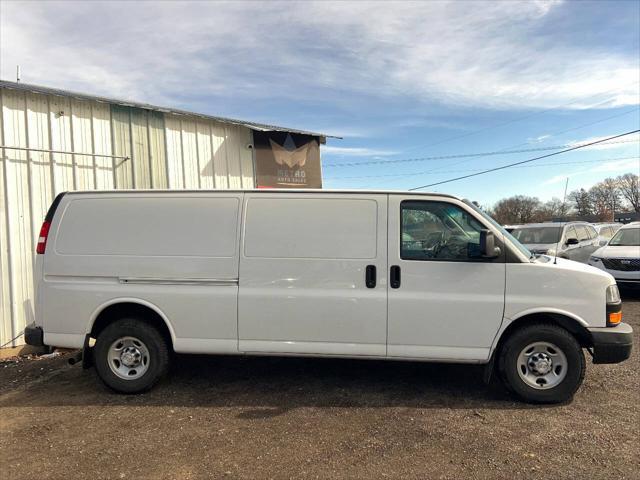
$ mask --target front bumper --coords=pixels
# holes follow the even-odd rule
[[[604,364],[619,363],[629,358],[631,354],[633,343],[633,329],[629,324],[621,323],[614,327],[592,328],[589,329],[592,338],[593,348],[593,364]]]
[[[29,345],[34,346],[44,346],[43,333],[42,327],[34,325],[36,323],[32,323],[26,327],[24,331],[25,342]]]

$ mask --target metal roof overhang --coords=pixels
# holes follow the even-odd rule
[[[76,98],[82,100],[95,101],[155,111],[172,114],[193,116],[218,122],[244,126],[250,129],[260,131],[272,131],[287,132],[312,136],[319,137],[320,142],[324,144],[327,138],[332,138],[341,139],[342,137],[321,133],[283,127],[278,126],[209,115],[184,110],[158,106],[150,104],[99,96],[30,84],[0,80],[0,88],[5,88],[35,93]]]

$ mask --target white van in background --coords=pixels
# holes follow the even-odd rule
[[[534,256],[483,212],[468,202],[446,195],[390,192],[260,191],[147,191],[75,192],[58,195],[45,219],[37,246],[36,320],[25,332],[29,344],[82,348],[85,366],[93,363],[102,381],[114,390],[129,393],[147,390],[166,373],[171,353],[329,356],[486,364],[487,379],[495,365],[504,383],[522,399],[533,402],[558,402],[570,399],[582,382],[585,371],[584,347],[590,352],[595,363],[617,363],[629,357],[632,346],[631,327],[621,322],[621,303],[614,277],[600,270],[568,260]]]

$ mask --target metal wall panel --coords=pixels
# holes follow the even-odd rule
[[[236,131],[234,126],[225,126],[225,137],[227,161],[229,178],[229,189],[242,189],[242,182],[240,160],[239,145],[240,141],[233,135]]]
[[[32,151],[29,157],[31,172],[30,180],[31,198],[31,210],[32,216],[31,220],[32,232],[39,233],[41,223],[53,199],[53,184],[51,154],[48,152]],[[48,150],[50,142],[49,135],[49,110],[46,97],[40,95],[26,94],[27,114],[27,132],[28,146],[33,149]]]
[[[50,149],[59,151],[68,152],[73,151],[71,139],[71,129],[70,100],[65,97],[49,97],[50,145]],[[75,181],[73,155],[62,153],[52,153],[52,159],[54,163],[53,173],[54,181],[54,191],[59,192],[75,189]]]
[[[4,154],[4,196],[6,212],[6,219],[8,258],[8,268],[2,281],[10,283],[10,296],[8,305],[3,303],[2,309],[9,308],[11,313],[9,325],[4,325],[3,332],[9,332],[9,337],[3,337],[1,345],[19,333],[26,322],[33,318],[32,300],[33,296],[33,250],[34,236],[31,217],[31,190],[29,157],[25,150],[14,150]],[[3,139],[8,146],[27,147],[27,131],[26,124],[27,114],[25,93],[3,90],[2,95]]]
[[[152,176],[149,156],[149,142],[147,125],[148,123],[148,112],[144,110],[129,108],[131,125],[132,159],[131,161],[134,172],[135,188],[142,189],[149,189],[152,187],[151,176]]]
[[[184,188],[184,184],[182,156],[181,127],[181,121],[179,117],[172,115],[166,115],[165,120],[166,152],[167,156],[168,186],[173,189],[180,189]]]
[[[200,187],[204,189],[211,189],[215,188],[213,168],[212,140],[211,137],[211,127],[209,123],[199,121],[196,126],[197,130],[197,142],[199,158],[199,164],[198,168],[200,173],[201,183]]]
[[[211,126],[212,134],[213,168],[216,188],[225,189],[229,189],[229,180],[227,158],[226,149],[225,130],[224,125],[214,124]]]
[[[108,156],[95,156],[95,185],[96,189],[114,189],[114,169],[115,159],[111,158],[112,152],[111,125],[111,109],[109,104],[98,102],[94,102],[92,110],[93,112],[93,125],[94,153]]]
[[[91,155],[94,151],[93,145],[92,116],[92,106],[90,102],[76,100],[72,99],[70,104],[71,112],[71,133],[72,151],[88,155],[73,155],[75,186],[76,190],[91,190],[95,189],[94,174],[94,157]]]
[[[172,114],[60,95],[48,95],[9,88],[0,88],[0,145],[7,147],[20,147],[28,150],[0,149],[0,345],[18,345],[23,343],[22,337],[12,342],[33,319],[33,269],[35,242],[44,216],[55,195],[63,191],[77,190],[137,188],[216,189],[254,188],[253,152],[248,146],[252,141],[252,129],[241,125],[233,125],[195,116]]]
[[[151,169],[153,173],[152,178],[152,188],[159,188],[161,189],[168,188],[167,163],[165,141],[165,135],[164,114],[157,112],[149,112],[148,120],[149,138],[149,146]]]
[[[17,335],[13,330],[13,326],[12,291],[11,293],[12,280],[9,259],[10,247],[9,249],[8,199],[6,193],[6,188],[7,178],[5,165],[9,162],[4,158],[4,151],[0,163],[0,346]],[[0,141],[4,146],[4,92],[0,89]]]
[[[129,107],[111,106],[112,124],[112,138],[114,155],[127,158],[117,158],[115,162],[115,187],[118,189],[130,189],[135,188],[131,158],[131,136],[130,111]]]
[[[187,189],[196,189],[200,188],[200,175],[198,163],[198,154],[196,134],[196,122],[185,119],[181,121],[181,135],[184,172],[184,187]]]

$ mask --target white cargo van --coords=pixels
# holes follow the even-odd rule
[[[595,363],[616,363],[630,357],[633,330],[621,321],[621,302],[614,278],[606,272],[572,261],[532,255],[493,220],[470,203],[448,195],[385,192],[293,191],[170,191],[73,192],[59,195],[48,212],[38,241],[36,279],[36,321],[25,330],[28,344],[83,348],[84,365],[93,364],[104,383],[116,391],[131,393],[148,389],[167,371],[171,352],[210,354],[296,355],[486,364],[487,379],[495,367],[506,385],[520,397],[531,402],[555,402],[569,400],[581,384],[586,369],[582,347],[589,351]]]

